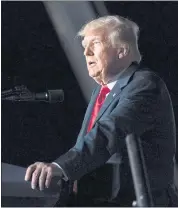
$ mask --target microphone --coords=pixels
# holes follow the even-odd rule
[[[52,103],[59,102],[63,102],[64,100],[64,94],[63,90],[55,89],[57,90],[48,90],[47,92],[35,93],[34,92],[33,99],[30,100],[32,101],[43,101]],[[25,99],[25,97],[21,96],[21,99]]]
[[[35,101],[40,101],[52,103],[61,102],[65,101],[64,100],[64,94],[63,90],[59,89],[52,90],[48,90],[45,92],[37,93],[33,93],[28,90],[25,86],[16,86],[15,89],[11,90],[7,90],[2,92],[2,96],[1,99],[3,100],[20,101],[30,101],[28,102]]]

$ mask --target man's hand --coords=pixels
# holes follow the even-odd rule
[[[25,180],[27,181],[31,181],[31,185],[32,189],[35,189],[38,185],[40,190],[44,190],[45,186],[47,188],[49,188],[51,181],[51,179],[55,176],[59,176],[59,180],[61,179],[63,175],[62,172],[58,166],[57,168],[57,165],[51,163],[37,162],[28,167],[26,171]]]

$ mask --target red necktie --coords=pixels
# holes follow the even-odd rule
[[[102,87],[98,96],[95,103],[92,113],[89,124],[87,131],[88,133],[92,128],[94,123],[100,109],[105,100],[106,96],[110,91],[110,89],[106,86],[102,86]],[[74,193],[77,194],[77,181],[74,181],[73,190]]]
[[[106,86],[102,86],[102,87],[98,96],[95,103],[91,117],[87,131],[88,133],[92,128],[94,123],[100,109],[105,100],[106,96],[110,91],[110,89]]]

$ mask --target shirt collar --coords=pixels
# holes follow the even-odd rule
[[[107,86],[110,90],[111,91],[115,85],[117,81],[116,79],[115,81],[113,81],[107,84]]]

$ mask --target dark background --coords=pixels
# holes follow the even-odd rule
[[[19,103],[7,101],[2,101],[2,162],[26,166],[36,161],[51,161],[55,159],[73,145],[79,132],[84,113],[87,105],[85,101],[71,67],[59,42],[57,36],[44,7],[42,2],[1,2],[2,7],[1,40],[2,53],[1,62],[2,90],[9,89],[18,84],[24,84],[30,90],[36,92],[48,89],[63,89],[65,93],[65,101],[60,104],[36,103]],[[177,82],[178,74],[178,55],[177,51],[178,44],[178,40],[177,36],[178,32],[178,2],[104,2],[110,14],[118,14],[129,18],[138,23],[140,27],[140,39],[139,43],[141,52],[143,56],[142,64],[151,68],[161,76],[165,81],[170,91],[173,101],[176,119],[178,115],[178,86]]]

